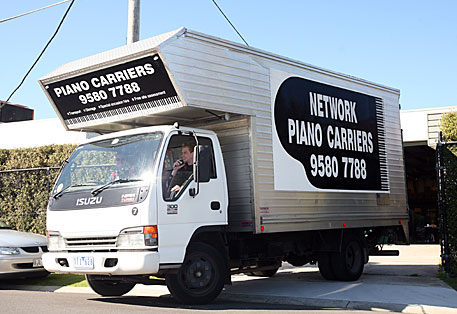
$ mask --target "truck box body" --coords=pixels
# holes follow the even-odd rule
[[[229,190],[229,230],[258,233],[379,226],[402,226],[407,231],[407,210],[401,133],[399,115],[399,91],[391,88],[346,75],[330,71],[256,49],[182,28],[176,31],[141,41],[64,65],[39,81],[67,130],[97,131],[105,133],[143,126],[178,123],[187,126],[214,130],[218,135],[224,156]],[[149,82],[138,82],[149,98],[125,100],[113,86],[122,80],[107,76],[123,70],[125,80],[129,77],[149,78]],[[283,83],[288,79],[295,88],[309,90],[299,97],[309,97],[312,104],[305,103],[297,105],[276,100]],[[89,99],[78,97],[96,90],[105,89],[105,106],[90,106]],[[378,162],[379,167],[372,175],[373,161],[365,160],[368,180],[356,179],[355,159],[360,156],[358,177],[364,171],[361,166],[363,156]],[[345,129],[347,144],[340,149],[324,147],[335,143],[335,129]],[[344,101],[353,94],[358,99],[357,104],[337,106],[332,117],[330,101]],[[147,74],[148,69],[131,70],[142,63],[149,62],[160,62],[152,76]],[[302,163],[322,182],[318,184],[300,183],[310,177],[310,172],[304,173]],[[349,148],[348,133],[353,133],[353,142],[358,135],[361,140]],[[324,142],[320,147],[310,144],[314,140]],[[72,102],[79,105],[69,111],[68,104]],[[368,104],[372,107],[362,112],[357,111]],[[321,123],[320,133],[312,128]],[[374,177],[377,182],[364,184]],[[307,156],[308,160],[300,159],[299,154]],[[293,110],[310,110],[304,114]],[[276,123],[281,124],[282,130],[278,131]],[[161,86],[150,86],[160,81]],[[354,156],[352,163],[347,160]],[[352,182],[359,187],[351,187]],[[323,99],[327,95],[327,104]]]

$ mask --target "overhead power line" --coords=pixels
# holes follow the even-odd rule
[[[58,5],[72,0],[65,0],[57,3],[52,4],[44,7],[27,12],[19,15],[8,18],[1,20],[0,19],[0,23],[1,23],[14,19],[30,14],[42,10]]]
[[[228,18],[216,2],[217,1],[213,0],[212,1],[219,10],[221,13],[232,27],[243,41],[249,48],[249,45],[239,32]]]
[[[0,104],[0,109],[5,105],[6,105],[11,98],[20,87],[21,87],[25,80],[32,70],[37,63],[48,47],[57,34],[67,15],[75,1],[76,0],[72,0],[61,20],[56,30],[43,49],[40,54],[27,72],[20,83],[16,88],[10,95],[6,101],[1,106]]]

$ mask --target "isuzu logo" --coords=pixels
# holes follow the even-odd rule
[[[100,197],[96,197],[80,198],[76,200],[76,206],[83,206],[101,204],[103,199],[103,198],[101,195]]]

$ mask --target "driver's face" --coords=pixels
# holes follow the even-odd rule
[[[183,161],[189,165],[191,165],[193,162],[193,152],[191,152],[187,146],[183,146],[185,147],[182,147],[182,157]]]
[[[116,163],[118,166],[122,166],[126,164],[127,162],[126,157],[124,155],[120,154],[119,153],[116,157]]]

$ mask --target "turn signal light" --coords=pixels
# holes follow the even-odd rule
[[[152,239],[153,238],[157,238],[158,230],[157,226],[145,226],[143,230],[143,233],[146,234],[151,234]]]
[[[158,229],[156,225],[152,226],[145,226],[143,229],[145,244],[145,245],[150,246],[154,246],[158,245]]]

